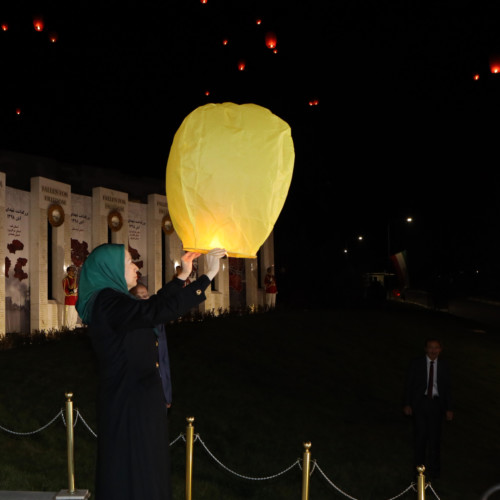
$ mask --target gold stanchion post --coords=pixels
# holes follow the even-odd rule
[[[186,429],[186,500],[192,500],[192,478],[193,456],[194,429],[193,422],[194,424],[194,417],[187,417],[186,419],[188,423]]]
[[[73,393],[65,393],[66,401],[66,419],[67,441],[68,483],[68,490],[61,490],[55,497],[56,500],[67,500],[71,499],[80,500],[84,500],[90,497],[88,490],[75,490],[74,465],[74,448],[73,417],[73,403],[72,401]]]
[[[422,465],[417,467],[418,475],[417,480],[418,496],[418,500],[425,500],[425,476],[424,474],[425,470],[425,466]]]
[[[311,452],[310,454],[311,443],[307,441],[304,445],[303,461],[302,476],[302,495],[301,500],[309,500],[309,488],[310,468],[310,464]]]

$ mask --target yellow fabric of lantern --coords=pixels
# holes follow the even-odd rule
[[[285,202],[292,176],[295,153],[289,125],[266,108],[253,104],[238,105],[228,102],[201,106],[187,116],[175,134],[168,159],[166,175],[166,190],[168,206],[173,225],[186,250],[205,253],[214,248],[225,248],[231,257],[255,258],[258,250],[271,232]]]

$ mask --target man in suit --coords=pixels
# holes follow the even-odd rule
[[[158,351],[159,366],[158,367],[163,389],[165,401],[167,408],[171,408],[172,398],[172,391],[170,369],[167,340],[165,328],[164,324],[159,324],[154,329],[157,336],[156,344]],[[139,282],[136,286],[129,290],[130,293],[140,299],[147,300],[149,296],[148,288]]]
[[[408,416],[412,416],[414,421],[415,440],[414,445],[414,466],[425,465],[426,469],[426,476],[432,479],[440,476],[440,447],[442,423],[444,418],[449,421],[453,420],[450,373],[446,360],[439,358],[442,348],[441,340],[430,338],[425,341],[425,356],[414,359],[408,371],[405,392],[404,413]]]

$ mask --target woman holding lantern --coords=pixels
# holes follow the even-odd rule
[[[220,258],[226,254],[225,250],[215,248],[205,256],[207,272],[192,284],[184,287],[184,280],[191,274],[193,260],[201,254],[187,251],[182,258],[182,273],[147,300],[138,300],[127,292],[137,284],[137,267],[123,245],[105,244],[93,250],[83,265],[80,277],[77,309],[84,323],[89,325],[89,334],[99,361],[100,383],[98,406],[98,452],[95,496],[97,500],[169,500],[171,496],[169,471],[170,467],[167,418],[158,366],[158,350],[154,328],[157,324],[169,322],[205,300],[204,291],[218,272]]]

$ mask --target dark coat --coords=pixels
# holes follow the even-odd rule
[[[171,498],[170,487],[170,463],[166,411],[158,365],[158,351],[154,329],[155,325],[173,320],[205,300],[204,291],[211,281],[205,275],[184,289],[182,280],[174,280],[166,285],[155,295],[146,300],[139,300],[129,295],[110,289],[100,291],[93,308],[89,334],[100,364],[100,392],[98,402],[98,454],[95,498],[99,500],[166,500]]]
[[[418,407],[427,388],[427,360],[426,355],[413,360],[408,371],[405,389],[405,399],[404,404],[412,407],[413,411],[418,410]],[[443,412],[445,411],[452,410],[451,389],[451,380],[449,368],[446,359],[438,358],[437,369],[437,383],[440,403]]]

